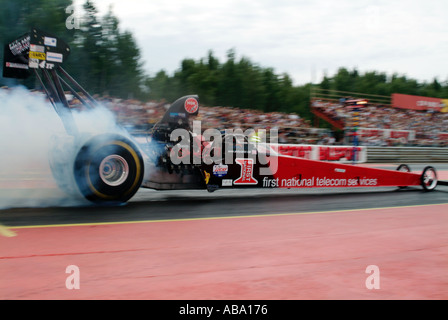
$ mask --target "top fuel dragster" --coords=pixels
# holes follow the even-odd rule
[[[96,108],[98,103],[61,67],[70,54],[70,48],[64,41],[46,32],[34,28],[29,32],[4,47],[4,77],[25,78],[34,73],[60,118],[70,139],[55,143],[51,148],[51,158],[50,165],[55,179],[61,188],[68,192],[76,193],[95,203],[122,203],[130,200],[140,187],[162,190],[203,189],[211,192],[223,188],[262,188],[383,187],[388,186],[395,187],[422,186],[425,191],[434,190],[438,184],[448,184],[437,180],[436,170],[429,165],[420,173],[412,173],[407,165],[401,165],[395,170],[378,169],[346,164],[312,160],[280,154],[268,144],[252,142],[247,135],[237,132],[221,132],[217,130],[209,132],[196,131],[192,127],[192,120],[199,112],[198,95],[185,96],[172,103],[163,117],[147,134],[146,141],[141,143],[123,131],[92,136],[78,130],[64,91],[69,91],[87,108]]]

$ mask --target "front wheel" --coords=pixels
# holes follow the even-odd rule
[[[435,189],[437,185],[438,181],[437,176],[436,169],[430,166],[426,166],[428,167],[425,167],[421,175],[421,184],[424,190],[427,191],[431,191]]]
[[[94,138],[83,146],[76,157],[74,168],[75,180],[82,195],[87,199],[95,203],[123,203],[128,201],[138,190],[141,184],[144,173],[144,163],[140,152],[136,145],[128,139],[122,136],[116,135],[103,135]]]
[[[397,168],[396,170],[398,171],[405,172],[411,172],[411,170],[409,166],[405,164],[400,164]],[[405,186],[400,186],[397,188],[402,189],[408,188]]]
[[[400,164],[397,168],[396,170],[398,171],[405,172],[411,172],[411,170],[409,166],[405,164]]]

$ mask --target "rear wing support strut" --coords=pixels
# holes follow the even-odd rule
[[[68,134],[74,136],[79,133],[75,122],[70,105],[65,94],[64,87],[76,97],[86,108],[92,109],[98,105],[95,99],[64,70],[61,65],[68,58],[70,51],[69,46],[62,40],[48,33],[33,27],[31,32],[27,33],[10,43],[5,45],[4,50],[3,77],[12,78],[24,79],[34,73],[57,114],[63,123],[65,129]]]

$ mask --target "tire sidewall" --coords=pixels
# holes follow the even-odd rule
[[[137,147],[130,140],[123,137],[115,136],[109,136],[107,137],[99,137],[95,138],[84,146],[80,151],[75,161],[74,171],[75,179],[82,194],[89,200],[95,202],[126,202],[137,192],[141,184],[143,177],[143,161],[140,153]],[[104,182],[99,175],[101,162],[110,155],[117,155],[123,158],[128,165],[129,169],[127,178],[120,185],[112,186]]]

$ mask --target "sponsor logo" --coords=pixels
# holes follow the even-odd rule
[[[199,107],[198,102],[195,98],[188,98],[185,102],[184,106],[186,111],[189,113],[193,113],[197,112]]]
[[[356,156],[363,151],[360,147],[333,147],[319,146],[319,156],[318,160],[325,161],[343,161],[341,160],[350,161],[355,160],[355,156]]]
[[[28,36],[22,39],[18,40],[17,40],[10,44],[9,43],[9,48],[10,50],[14,55],[18,55],[24,52],[29,49],[30,43],[30,36]]]
[[[358,177],[349,179],[343,178],[339,179],[339,178],[315,177],[315,176],[304,178],[303,179],[301,173],[297,177],[287,178],[279,179],[281,178],[274,178],[264,177],[261,185],[265,188],[274,188],[278,187],[285,188],[316,187],[346,187],[369,186],[378,186],[378,178],[368,178],[364,177],[362,179]]]
[[[62,63],[63,61],[63,55],[59,53],[49,52],[47,52],[47,59],[45,60],[58,63]]]
[[[239,159],[235,159],[235,162],[239,164],[241,167],[241,172],[240,177],[236,180],[234,182],[235,185],[251,185],[256,184],[259,182],[257,180],[253,178],[254,159],[249,159],[237,158]]]
[[[44,37],[44,45],[47,46],[56,47],[57,45],[57,40],[56,38],[48,37]]]
[[[23,69],[27,69],[29,68],[28,65],[24,64],[14,63],[6,62],[6,67],[11,68]]]
[[[283,155],[285,155],[303,158],[308,159],[312,159],[313,153],[313,146],[290,145],[272,145],[271,148],[272,148],[279,153]]]
[[[37,52],[30,51],[29,54],[29,58],[33,59],[44,60],[46,59],[46,57],[45,53]]]
[[[218,164],[213,166],[213,175],[218,176],[216,177],[221,177],[225,176],[228,172],[228,165]]]
[[[43,46],[32,44],[30,46],[30,51],[39,52],[44,53],[45,51],[45,47]]]
[[[29,61],[29,67],[32,68],[36,69],[39,68],[39,60],[37,59],[30,58]]]
[[[419,107],[438,108],[440,107],[440,102],[429,101],[425,101],[419,100],[421,101],[417,101],[416,104]]]
[[[52,70],[54,68],[54,64],[50,63],[47,63],[45,60],[43,61],[38,64],[41,69],[45,69]]]
[[[223,187],[226,186],[232,186],[233,182],[231,179],[223,179],[222,181],[222,185]]]
[[[410,134],[410,132],[408,131],[390,131],[390,137],[393,138],[407,138],[405,139],[409,138]]]
[[[184,113],[170,113],[170,117],[173,118],[179,117],[182,118],[186,118],[186,114]]]

